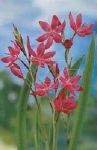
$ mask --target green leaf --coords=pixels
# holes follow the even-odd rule
[[[17,138],[18,146],[18,150],[26,150],[26,120],[27,104],[28,100],[30,91],[30,85],[29,87],[25,81],[24,84],[21,90],[21,91],[18,103],[17,114]],[[32,82],[32,78],[29,72],[28,73],[26,78],[27,82],[28,80],[31,85]],[[32,64],[31,68],[33,69],[31,70],[35,70],[36,66],[35,64]],[[35,73],[36,72],[33,72],[33,77]]]
[[[82,81],[82,86],[84,89],[84,91],[80,93],[78,101],[79,102],[78,104],[78,108],[76,112],[75,117],[72,133],[69,145],[68,150],[77,150],[77,146],[80,138],[83,125],[86,112],[88,102],[89,98],[89,97],[91,86],[92,77],[94,65],[95,49],[95,40],[93,35],[91,40],[89,49],[87,57],[84,71]]]
[[[85,54],[81,56],[74,64],[70,69],[69,71],[70,75],[71,76],[75,76],[76,75],[79,68],[85,55]]]

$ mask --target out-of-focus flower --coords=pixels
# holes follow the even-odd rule
[[[45,83],[38,84],[40,83],[35,83],[35,92],[29,93],[32,95],[36,95],[43,96],[49,93],[49,91],[51,91],[57,88],[57,84],[58,86],[57,82],[51,83],[51,79],[48,77],[47,76],[44,82]]]
[[[93,33],[92,29],[94,26],[94,24],[87,24],[89,25],[82,24],[82,15],[80,14],[78,14],[75,21],[74,20],[72,15],[71,12],[69,13],[70,27],[75,31],[75,35],[76,34],[83,37],[84,36],[89,35]]]
[[[17,64],[16,65],[15,63],[11,65],[10,68],[12,73],[16,76],[23,79],[23,77],[24,79],[23,74],[20,68]]]
[[[52,18],[51,24],[46,23],[48,22],[39,21],[39,23],[41,27],[46,33],[36,39],[38,42],[45,42],[43,41],[47,40],[45,47],[47,49],[52,45],[53,41],[53,40],[57,43],[61,43],[62,39],[60,34],[58,33],[60,33],[65,29],[65,25],[66,25],[65,21],[62,23],[61,23],[56,15],[55,14]]]
[[[30,55],[30,62],[31,62],[35,63],[41,67],[45,68],[44,67],[44,64],[51,65],[55,63],[55,61],[53,61],[49,58],[52,58],[55,54],[57,52],[54,51],[50,52],[46,52],[45,54],[45,47],[43,43],[39,44],[38,48],[37,46],[37,51],[35,52],[31,47],[29,37],[27,37],[27,45],[28,51]]]
[[[14,63],[18,58],[19,53],[20,55],[20,48],[17,44],[16,42],[12,42],[14,43],[14,47],[9,46],[8,49],[9,49],[9,53],[8,56],[1,58],[1,62],[2,61],[5,63],[9,63],[8,66],[9,68],[13,63],[14,65]]]
[[[77,85],[77,83],[81,78],[81,76],[75,76],[71,77],[70,78],[69,73],[66,67],[63,71],[64,77],[60,76],[59,75],[59,79],[58,77],[59,81],[61,81],[62,87],[63,88],[68,90],[71,94],[75,95],[75,91],[74,93],[75,89],[77,91],[83,91],[83,88],[81,86]]]
[[[63,44],[65,48],[69,50],[73,44],[73,41],[71,37],[70,39],[66,39]]]
[[[70,114],[74,108],[75,109],[77,107],[77,103],[74,101],[74,97],[72,96],[68,98],[67,99],[64,93],[65,92],[60,92],[57,98],[54,99],[54,103],[55,111],[60,112],[67,113],[65,114]]]

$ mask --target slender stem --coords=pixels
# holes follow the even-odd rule
[[[56,139],[55,141],[56,137],[55,124],[55,112],[53,110],[52,114],[53,124],[53,141],[52,150],[55,150],[56,148]]]
[[[68,150],[68,148],[70,140],[70,136],[71,132],[70,127],[70,115],[66,116],[68,117],[67,124],[67,150]]]
[[[25,69],[29,69],[29,68],[24,61],[19,58],[17,59],[21,61],[20,62],[27,68]]]
[[[39,113],[40,112],[36,111],[36,137],[37,143],[36,144],[37,150],[41,150],[41,133],[40,126]]]
[[[57,150],[57,142],[58,130],[57,131],[58,127],[57,129],[58,125],[58,122],[60,113],[56,114],[55,113],[53,110],[53,143],[52,150]]]
[[[38,114],[39,118],[41,131],[43,135],[46,147],[46,150],[49,150],[49,143],[46,131],[44,124],[43,118],[42,115],[41,106],[36,96],[35,95],[36,104],[38,109],[36,110],[38,110]]]

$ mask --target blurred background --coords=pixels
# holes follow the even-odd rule
[[[0,0],[0,57],[1,59],[8,50],[7,47],[12,45],[11,40],[14,40],[12,23],[14,23],[20,32],[23,38],[26,46],[26,38],[28,34],[30,36],[31,42],[33,49],[36,49],[38,43],[34,40],[44,32],[40,28],[38,22],[40,20],[45,21],[50,23],[52,17],[55,13],[59,17],[61,21],[66,20],[66,28],[65,35],[66,33],[66,38],[70,38],[72,34],[72,30],[68,28],[69,23],[68,16],[69,12],[71,11],[74,17],[78,14],[81,13],[83,17],[83,23],[95,23],[94,29],[96,37],[97,42],[97,0],[92,1],[90,0],[60,0],[29,0],[25,1],[21,0],[14,1],[16,0]],[[22,84],[22,81],[16,77],[14,77],[1,61],[0,63],[0,150],[17,150],[16,145],[16,117],[17,105],[20,92]],[[97,43],[96,45],[95,64],[91,91],[89,101],[86,118],[83,129],[83,132],[79,146],[79,150],[96,150],[97,148],[97,91]],[[83,38],[79,37],[75,37],[74,44],[69,54],[74,58],[73,62],[77,60],[81,56],[87,53],[91,37],[92,36],[88,36]],[[29,99],[27,117],[28,124],[27,127],[27,137],[28,146],[29,150],[34,148],[33,147],[32,125],[36,115],[32,115],[34,109],[33,100]],[[61,61],[64,54],[64,52],[61,45],[54,44],[51,49],[57,51],[56,59]],[[46,106],[45,99],[44,97],[43,105],[45,117],[50,118],[49,110]],[[59,142],[59,147],[63,141],[64,143],[64,136],[62,133]],[[84,66],[84,61],[79,70],[79,74],[81,74]],[[64,128],[63,125],[60,129],[60,132],[63,133]],[[65,63],[59,62],[61,66]],[[45,124],[48,124],[48,119],[47,119]],[[42,75],[40,71],[40,79]]]

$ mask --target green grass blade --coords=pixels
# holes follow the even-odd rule
[[[89,95],[91,87],[92,76],[93,72],[94,65],[95,49],[95,42],[94,35],[91,40],[91,41],[88,53],[86,60],[85,68],[84,71],[82,81],[82,86],[84,89],[84,91],[80,93],[79,98],[79,102],[78,106],[79,105],[75,115],[75,118],[72,132],[71,139],[69,145],[68,150],[77,150],[77,148],[78,142],[80,138],[83,125],[86,112],[88,100],[89,99]]]
[[[24,81],[24,84],[21,90],[21,91],[18,103],[17,114],[17,138],[18,146],[18,150],[26,150],[26,120],[27,104],[29,96],[30,88]],[[29,71],[26,78],[29,82],[30,83],[32,83],[32,79],[30,74]],[[32,65],[32,70],[35,70],[36,66],[37,65]]]
[[[70,76],[75,76],[76,75],[79,68],[82,62],[85,55],[82,55],[74,64],[70,69],[70,71],[69,69]]]

